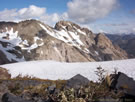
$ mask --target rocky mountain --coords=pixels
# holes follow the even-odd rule
[[[131,58],[135,58],[135,46],[134,48],[135,42],[135,34],[124,35],[126,34],[121,35],[113,34],[114,35],[108,34],[105,35],[114,43],[112,44],[116,44],[120,46],[120,48],[121,48],[127,52],[128,53],[128,57]]]
[[[110,40],[103,34],[95,34],[87,28],[83,28],[76,24],[69,21],[60,21],[56,23],[55,27],[51,27],[39,21],[35,20],[25,20],[27,21],[22,21],[18,23],[10,22],[0,22],[0,64],[10,63],[15,62],[23,61],[36,60],[53,60],[65,62],[78,62],[99,61],[104,61],[111,60],[126,59],[127,55],[125,51],[121,49],[117,46],[114,46]]]

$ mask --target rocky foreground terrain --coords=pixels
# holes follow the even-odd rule
[[[55,27],[51,27],[39,21],[35,20],[27,20],[18,23],[10,22],[0,22],[0,64],[4,64],[23,61],[38,60],[54,60],[64,62],[79,62],[100,61],[104,61],[113,60],[124,59],[128,58],[128,57],[127,53],[118,46],[112,44],[112,42],[103,34],[95,34],[90,30],[86,28],[83,28],[76,24],[68,21],[60,21],[56,23]]]
[[[76,75],[68,80],[58,80],[54,81],[50,80],[43,80],[27,76],[23,77],[20,75],[15,78],[10,79],[10,74],[8,74],[8,71],[3,69],[4,68],[0,68],[0,102],[135,102],[135,82],[134,80],[123,73],[115,71],[114,73],[105,77],[103,73],[104,73],[104,69],[100,68],[99,66],[95,72],[95,73],[99,78],[98,82],[89,81],[87,78],[81,75],[80,74]]]

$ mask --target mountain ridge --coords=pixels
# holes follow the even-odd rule
[[[4,53],[6,57],[2,57],[1,59],[5,59],[4,63],[0,61],[0,64],[10,63],[19,61],[19,59],[26,61],[33,60],[54,60],[64,62],[79,62],[100,61],[109,60],[126,59],[128,54],[118,47],[115,47],[112,43],[105,35],[100,33],[101,34],[96,35],[90,30],[86,28],[83,28],[76,24],[69,21],[61,21],[57,22],[54,28],[39,21],[35,20],[27,20],[18,23],[8,22],[0,22],[0,41],[6,43],[10,43],[6,46],[4,47],[0,42],[1,46],[1,47],[0,51]],[[15,57],[16,58],[11,58],[10,62],[7,54]]]

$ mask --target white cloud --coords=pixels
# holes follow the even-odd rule
[[[10,9],[12,10],[5,9],[4,11],[0,11],[0,20],[10,21],[15,20],[13,21],[19,20],[32,19],[30,18],[37,19],[38,19],[48,24],[52,25],[58,21],[61,20],[72,20],[77,22],[78,23],[84,24],[88,24],[93,21],[97,20],[97,19],[105,17],[114,7],[116,3],[116,0],[73,0],[69,2],[68,3],[68,11],[67,11],[62,14],[55,13],[49,14],[47,13],[47,9],[43,7],[38,7],[34,5],[31,5],[27,8],[22,8],[18,10],[19,9]]]
[[[46,23],[50,25],[53,25],[61,19],[61,17],[56,13],[52,13],[54,14],[44,14],[43,16],[39,17],[39,20],[44,21],[42,22]]]
[[[110,32],[121,33],[121,34],[124,33],[128,34],[133,33],[135,34],[135,23],[134,25],[135,20],[133,19],[128,19],[124,21],[128,22],[126,23],[128,24],[117,26],[113,26],[112,27],[111,26],[112,30],[110,30]]]
[[[65,20],[69,19],[68,13],[66,12],[65,12],[61,15],[61,19]]]
[[[98,32],[101,33],[107,33],[105,30],[101,29],[100,28]]]
[[[65,12],[62,14],[55,13],[51,14],[47,14],[47,13],[39,18],[39,20],[43,21],[43,22],[52,26],[54,26],[56,23],[57,22],[61,20],[67,20],[68,18],[68,16],[66,12]]]
[[[117,27],[111,27],[111,29],[108,28],[108,32],[114,34],[128,34],[132,33],[135,34],[135,27],[134,29],[135,25],[131,24],[129,26],[125,26]]]
[[[6,20],[6,21],[10,20],[14,20],[17,15],[16,9],[13,9],[11,10],[6,9],[0,12],[0,20]]]
[[[133,33],[135,33],[135,27],[133,28],[132,29]]]
[[[59,14],[55,13],[49,14],[46,12],[46,8],[40,7],[38,7],[34,5],[31,5],[27,8],[23,8],[18,10],[16,9],[12,9],[10,10],[6,9],[2,11],[0,11],[0,20],[3,21],[17,21],[29,19],[36,19],[41,20],[41,21],[50,25],[54,25],[57,21],[64,19],[67,19],[68,17],[67,13],[66,12],[62,14]]]
[[[44,15],[46,11],[46,8],[41,8],[34,5],[30,5],[32,6],[29,6],[29,8],[23,8],[18,11],[18,15],[19,17],[25,19],[23,18],[28,18],[39,17]]]
[[[72,20],[74,23],[75,21],[83,27],[86,27],[96,33],[100,32],[117,33],[135,33],[135,26],[134,21],[135,23],[134,17],[133,19],[129,19],[129,18],[123,20],[125,23],[120,22],[115,24],[115,22],[113,23],[101,25],[99,24],[103,22],[97,23],[99,22],[90,23],[106,16],[117,6],[117,1],[119,0],[73,0],[69,2],[68,3],[68,11],[61,14],[55,13],[48,13],[46,8],[42,7],[38,7],[34,5],[30,5],[30,6],[26,8],[16,9],[12,9],[10,10],[6,9],[2,11],[0,11],[0,21],[15,21],[29,19],[37,19],[43,22],[52,26],[57,22],[60,20]],[[118,19],[120,21],[121,21],[121,17],[120,20]],[[111,21],[111,20],[112,19],[108,20]],[[125,16],[124,17],[125,19]]]
[[[67,5],[68,5],[68,12],[69,18],[70,18],[80,23],[89,23],[101,18],[102,18],[106,16],[115,8],[117,4],[117,0],[74,0],[70,1]]]

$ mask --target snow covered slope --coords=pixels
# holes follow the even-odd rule
[[[112,73],[114,70],[114,68],[117,68],[119,72],[120,71],[135,79],[135,59],[131,59],[127,60],[123,60],[113,61],[100,62],[96,62],[78,63],[66,63],[51,61],[38,61],[22,62],[13,64],[9,64],[0,66],[1,67],[8,69],[12,76],[13,77],[17,76],[18,74],[27,75],[34,76],[38,78],[45,79],[57,80],[58,79],[68,79],[72,77],[77,74],[80,74],[90,79],[90,80],[97,81],[97,76],[95,74],[96,68],[100,66],[104,68],[106,71],[106,73]]]
[[[9,31],[8,28],[6,28],[6,32],[4,32],[0,33],[0,49],[9,61],[14,61],[12,62],[17,61],[17,62],[20,61],[24,61],[24,56],[19,55],[21,54],[21,50],[20,52],[17,48],[14,47],[18,46],[21,41],[21,39],[22,38],[18,37],[18,31],[14,32],[13,33],[13,29],[12,27]],[[3,56],[2,53],[1,56]],[[1,58],[2,60],[4,59],[2,58]]]

